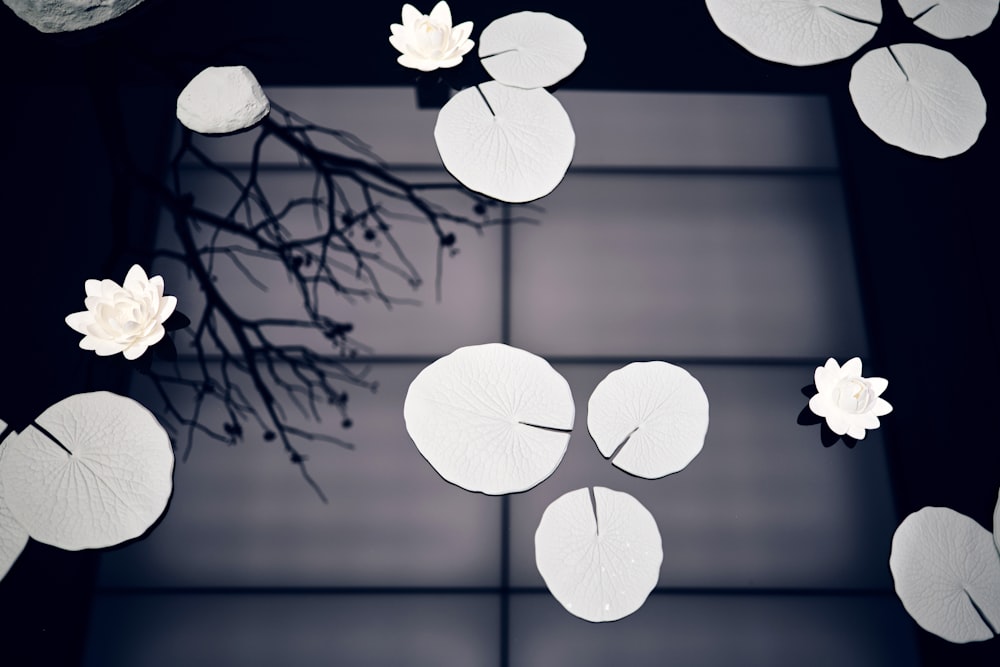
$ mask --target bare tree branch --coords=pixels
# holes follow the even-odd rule
[[[186,129],[171,165],[171,187],[144,177],[141,184],[153,191],[169,212],[180,249],[157,249],[155,257],[182,263],[205,297],[204,311],[195,316],[187,334],[197,371],[186,377],[179,364],[153,363],[147,373],[163,402],[162,413],[175,437],[186,431],[185,457],[190,451],[196,435],[235,445],[249,426],[261,429],[265,440],[277,440],[310,486],[325,501],[324,494],[307,469],[307,458],[298,448],[303,441],[320,441],[351,449],[349,441],[290,423],[288,407],[310,422],[319,423],[321,406],[336,406],[348,427],[348,393],[353,389],[376,390],[367,366],[359,368],[351,360],[372,351],[353,337],[353,324],[332,317],[324,297],[333,292],[346,302],[377,301],[387,308],[418,303],[413,299],[391,294],[383,285],[390,276],[415,290],[424,280],[393,232],[396,224],[422,224],[437,238],[437,298],[443,257],[457,252],[454,229],[462,226],[480,230],[503,221],[499,203],[470,192],[457,183],[411,183],[392,172],[361,140],[347,133],[319,126],[273,104],[271,116],[262,122],[245,171],[222,166],[195,145]],[[276,317],[238,311],[230,296],[245,287],[219,280],[220,261],[232,265],[251,290],[266,292],[269,286],[254,273],[251,262],[274,262],[283,268],[300,301],[301,317]],[[303,168],[312,174],[308,191],[281,204],[269,196],[262,178],[262,151],[271,142],[279,142],[297,155]],[[233,198],[222,212],[204,209],[184,185],[185,159],[218,176],[233,189]],[[271,332],[283,329],[314,330],[330,341],[328,350],[278,342]],[[468,214],[448,208],[434,199],[441,192],[457,192],[468,202]],[[205,423],[202,414],[208,400],[220,403],[228,419],[221,425]],[[289,221],[307,211],[314,228],[304,233]],[[318,147],[317,137],[334,138],[343,148],[342,152]],[[174,394],[183,391],[193,400],[182,403]]]

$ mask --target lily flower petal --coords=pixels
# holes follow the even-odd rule
[[[809,409],[815,414],[820,417],[826,417],[831,411],[832,406],[824,393],[818,393],[811,398],[809,402]]]
[[[841,368],[841,377],[860,377],[862,372],[862,363],[860,357],[854,357],[846,362]]]
[[[878,377],[867,378],[867,379],[875,396],[880,396],[888,388],[888,380]]]
[[[824,366],[816,368],[814,375],[814,383],[820,393],[825,393],[833,387],[839,379],[841,370],[839,365],[834,358],[829,358]]]
[[[429,16],[432,21],[446,27],[451,28],[452,26],[452,17],[449,6],[445,0],[440,0],[433,8]]]
[[[877,416],[883,416],[892,412],[893,408],[888,402],[881,398],[878,398],[873,408],[873,413]]]

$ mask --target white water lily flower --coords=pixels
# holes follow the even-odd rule
[[[892,412],[892,406],[880,397],[889,384],[886,379],[877,377],[865,378],[861,376],[862,364],[860,358],[856,357],[846,362],[841,368],[833,358],[828,359],[825,366],[817,367],[814,380],[818,393],[810,399],[809,406],[812,412],[825,419],[830,429],[838,435],[846,435],[859,440],[864,438],[866,430],[880,427],[879,417]]]
[[[65,318],[66,323],[76,331],[85,335],[79,344],[82,349],[93,350],[100,356],[109,356],[121,352],[129,361],[138,358],[151,346],[160,341],[165,334],[163,323],[173,312],[177,304],[176,296],[163,296],[164,286],[162,276],[155,276],[150,279],[139,265],[132,265],[122,286],[111,280],[86,280],[85,285],[87,310],[71,314]]]
[[[436,4],[429,15],[423,15],[412,5],[404,4],[402,11],[402,25],[393,23],[390,27],[392,34],[389,39],[391,45],[402,54],[397,60],[403,66],[427,72],[442,68],[454,67],[462,61],[462,57],[473,48],[474,43],[469,37],[473,28],[473,22],[469,21],[453,27],[451,13],[447,3],[443,0]]]

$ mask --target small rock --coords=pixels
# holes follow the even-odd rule
[[[144,0],[2,0],[18,17],[44,33],[56,33],[83,30],[114,19],[140,4]]]
[[[250,128],[260,122],[270,112],[270,104],[252,72],[244,66],[208,67],[192,79],[182,91],[177,100],[177,118],[185,126],[194,131],[204,134],[222,134]]]

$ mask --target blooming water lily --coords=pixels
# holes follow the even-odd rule
[[[838,435],[846,435],[859,440],[864,438],[866,429],[874,429],[880,426],[879,417],[892,412],[892,406],[880,397],[889,384],[886,379],[877,377],[865,378],[861,376],[862,364],[860,358],[854,357],[841,366],[832,358],[815,371],[814,380],[818,393],[810,399],[809,406],[812,412],[825,419],[830,429]]]
[[[403,66],[427,72],[442,68],[454,67],[462,61],[462,57],[473,48],[474,42],[469,38],[474,25],[470,20],[453,28],[450,8],[444,0],[436,4],[429,15],[423,15],[412,5],[404,4],[402,11],[402,24],[392,24],[390,27],[392,34],[389,39],[391,45],[402,54],[397,60]]]
[[[85,285],[87,310],[71,314],[65,318],[66,323],[76,331],[85,335],[79,344],[82,349],[93,350],[100,356],[109,356],[121,352],[129,361],[138,358],[151,346],[160,341],[166,333],[162,323],[176,310],[177,297],[163,295],[164,286],[162,276],[155,276],[150,279],[139,265],[133,265],[127,274],[124,283],[120,285],[112,280],[86,280]]]

